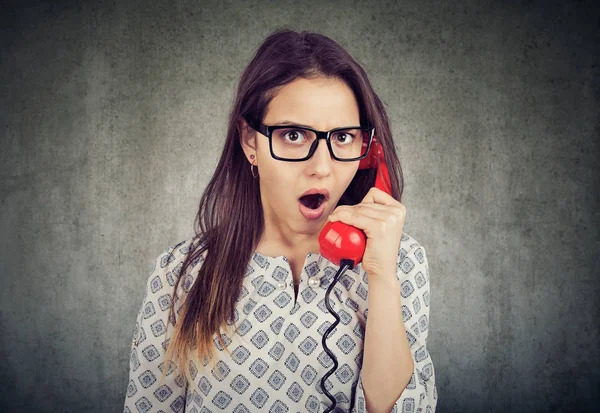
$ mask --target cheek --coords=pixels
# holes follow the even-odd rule
[[[340,198],[346,190],[354,178],[358,170],[358,166],[347,169],[341,170],[340,169],[338,176],[343,177],[340,181],[340,187],[338,187],[339,195]]]
[[[263,168],[262,183],[261,189],[266,191],[271,199],[271,202],[282,205],[294,200],[296,188],[296,176],[293,171],[288,171],[280,166],[271,164]]]

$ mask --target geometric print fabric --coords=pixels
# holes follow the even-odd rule
[[[248,266],[241,293],[237,300],[230,331],[220,335],[231,353],[227,354],[214,334],[213,339],[217,351],[212,353],[218,358],[214,369],[209,363],[199,366],[191,360],[193,382],[188,384],[179,369],[176,376],[173,360],[163,383],[160,376],[169,339],[165,333],[168,322],[170,337],[176,319],[167,320],[175,283],[180,274],[183,261],[194,245],[195,238],[189,238],[165,250],[156,260],[146,283],[145,293],[134,326],[129,362],[129,380],[125,396],[124,412],[156,413],[160,412],[193,413],[226,412],[323,412],[331,403],[321,388],[320,381],[334,363],[321,346],[322,336],[335,319],[325,306],[325,293],[339,267],[319,254],[309,253],[306,257],[296,298],[289,263],[285,256],[271,257],[254,252]],[[401,237],[396,274],[401,286],[402,314],[415,367],[409,383],[394,405],[392,412],[434,412],[437,404],[437,391],[434,366],[427,347],[430,295],[429,269],[425,249],[411,236],[405,233]],[[340,322],[327,338],[327,346],[337,356],[338,368],[326,381],[326,388],[338,400],[334,412],[348,412],[351,403],[352,385],[357,382],[353,412],[366,413],[366,405],[361,373],[365,327],[368,314],[368,276],[360,264],[352,270],[347,270],[334,287],[329,298],[330,304],[340,317]],[[180,283],[175,307],[177,315],[203,261],[201,256],[187,271]]]

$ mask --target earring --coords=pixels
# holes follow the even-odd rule
[[[250,157],[252,160],[251,168],[249,169],[251,169],[251,173],[254,179],[255,178],[258,176],[258,172],[255,176],[254,170],[255,169],[253,169],[255,165],[254,164],[254,160],[255,156],[254,155],[250,155]]]

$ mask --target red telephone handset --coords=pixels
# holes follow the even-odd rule
[[[366,234],[360,229],[344,223],[340,221],[334,222],[327,222],[323,228],[319,236],[320,250],[321,255],[339,266],[342,259],[349,259],[354,261],[353,267],[356,267],[362,260],[366,247]],[[373,137],[369,153],[365,158],[360,161],[358,169],[377,168],[375,187],[391,195],[391,187],[389,175],[382,147],[377,140],[375,135]],[[367,142],[363,143],[366,149]]]

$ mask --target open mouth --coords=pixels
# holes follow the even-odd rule
[[[313,194],[309,195],[306,195],[299,198],[299,201],[305,206],[311,209],[316,209],[320,207],[321,205],[325,200],[325,196],[321,194]]]

